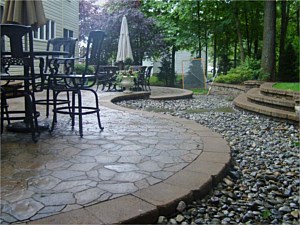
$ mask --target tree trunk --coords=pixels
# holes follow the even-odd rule
[[[258,60],[260,57],[259,52],[258,54],[259,41],[257,37],[255,37],[254,44],[254,55],[253,53],[254,58]]]
[[[253,42],[254,46],[254,52],[253,57],[258,60],[260,59],[261,55],[259,53],[259,40],[258,35],[255,35],[254,38],[254,44]],[[256,10],[256,15],[260,14],[259,13],[259,11],[257,8]]]
[[[299,19],[300,15],[300,7],[298,7],[297,10],[296,14],[296,18],[297,24],[296,22],[297,26],[297,35],[300,36],[300,23]]]
[[[205,76],[207,80],[208,73],[207,68],[208,70],[208,33],[206,29],[205,32]]]
[[[249,31],[248,15],[246,11],[245,14],[245,21],[246,31],[247,47],[247,53],[248,57],[251,57],[251,43]]]
[[[278,78],[279,81],[287,81],[288,79],[288,74],[285,74],[284,64],[286,52],[285,48],[286,38],[288,23],[288,19],[289,15],[288,11],[287,4],[286,0],[282,0],[281,5],[281,27],[280,40],[279,59]]]
[[[216,35],[214,35],[213,44],[213,69],[214,67],[213,73],[213,77],[215,77],[216,73],[216,69],[217,53],[217,40]]]
[[[232,67],[236,68],[237,66],[237,43],[235,40],[234,49],[234,66]]]
[[[198,49],[199,53],[198,54],[198,58],[199,58],[203,57],[201,55],[201,47],[202,49],[201,42],[201,29],[200,14],[200,3],[198,0],[197,5],[197,13],[198,29]]]
[[[271,81],[275,81],[275,49],[276,27],[276,2],[275,0],[271,0],[269,1],[265,1],[264,10],[264,23],[263,40],[262,59],[261,65],[262,69],[262,73],[270,75],[270,79]]]
[[[172,76],[171,81],[170,80],[168,86],[174,87],[172,86],[174,86],[175,76],[175,58],[176,50],[176,46],[173,46],[172,49],[172,65],[171,63],[172,67]]]
[[[238,8],[239,7],[235,6],[235,13],[236,27],[238,39],[240,50],[240,55],[242,64],[243,63],[245,62],[245,57],[243,45],[242,34],[241,32],[240,21],[238,13]]]

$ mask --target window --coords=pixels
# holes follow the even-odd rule
[[[71,30],[65,29],[63,31],[63,37],[73,37],[73,33],[75,33]]]
[[[0,6],[0,13],[1,17],[0,15],[1,22],[2,20],[2,19],[4,11],[4,7],[2,6]]]
[[[37,31],[34,31],[34,38],[37,39],[44,40],[48,40],[55,37],[56,35],[55,31],[56,26],[55,21],[49,20],[48,20],[46,24],[38,29]]]
[[[1,51],[5,51],[5,39],[4,38],[0,38],[1,48],[0,49]],[[0,6],[0,22],[1,22],[3,17],[4,7],[2,6]]]

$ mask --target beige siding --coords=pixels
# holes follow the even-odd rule
[[[56,22],[56,37],[63,37],[63,28],[74,31],[74,37],[78,38],[79,34],[79,0],[43,0],[43,4],[46,18],[52,20]],[[42,46],[44,44],[42,43],[38,43],[38,46]],[[45,47],[46,49],[46,44]]]
[[[55,36],[58,37],[63,37],[63,29],[73,30],[73,36],[78,39],[79,35],[79,0],[42,0],[46,18],[55,21],[56,25]],[[39,50],[46,50],[47,40],[42,40],[34,39],[34,49],[38,51]],[[0,0],[0,5],[4,7],[4,0]],[[78,49],[75,50],[78,52]]]
[[[63,37],[63,29],[73,30],[73,37],[78,38],[79,36],[79,0],[42,0],[46,18],[50,20],[55,21],[56,25],[55,33],[55,37]],[[47,40],[34,39],[34,50],[38,51],[42,50],[46,50]],[[4,6],[4,0],[0,0],[0,6]],[[76,49],[76,54],[78,51],[78,46]]]

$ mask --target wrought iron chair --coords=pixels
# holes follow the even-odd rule
[[[38,118],[40,114],[36,109],[35,100],[35,92],[43,90],[43,72],[44,60],[40,57],[39,62],[40,69],[39,74],[35,73],[33,43],[32,30],[30,26],[26,26],[9,24],[0,24],[1,38],[8,42],[6,46],[11,46],[8,50],[4,49],[5,45],[1,45],[1,83],[2,81],[1,90],[1,135],[3,132],[4,121],[8,121],[8,130],[23,132],[31,132],[33,141],[37,142],[39,134],[37,117]],[[10,107],[9,103],[12,98],[24,98],[24,107],[22,110]],[[41,85],[37,87],[37,80],[42,80]],[[12,124],[9,122],[14,121],[21,121],[21,122]],[[13,84],[13,82],[17,82],[17,84]]]
[[[151,91],[150,84],[150,80],[151,74],[153,67],[154,66],[148,66],[145,72],[145,77],[144,82],[145,90],[148,90],[147,87],[148,85],[149,91],[150,89]]]
[[[145,76],[145,71],[147,67],[148,66],[141,66],[140,68],[139,66],[138,76],[134,81],[135,85],[135,89],[138,91],[140,90],[144,90]]]
[[[101,66],[100,69],[101,70],[97,75],[97,87],[96,92],[98,89],[100,84],[102,84],[102,91],[104,90],[107,85],[107,91],[111,91],[111,88],[116,91],[116,85],[117,71],[120,69],[116,66]]]
[[[62,56],[58,55],[54,55],[48,56],[47,54],[46,60],[45,71],[44,71],[46,78],[46,82],[45,86],[46,90],[46,99],[40,99],[36,100],[36,104],[42,105],[46,105],[46,117],[50,116],[49,115],[49,111],[50,105],[53,105],[53,92],[51,97],[50,94],[50,89],[49,87],[50,79],[52,79],[51,74],[54,74],[61,70],[65,73],[72,74],[74,69],[75,53],[75,48],[77,40],[76,38],[54,38],[47,41],[47,51],[55,51],[68,52],[68,54]],[[58,99],[57,104],[70,104],[69,95],[68,93],[66,99]],[[50,72],[47,74],[45,73]]]
[[[102,45],[105,35],[104,31],[99,30],[97,31],[91,31],[89,35],[88,40],[85,58],[85,68],[83,74],[53,74],[50,87],[54,92],[53,119],[52,121],[51,132],[53,131],[57,120],[57,114],[67,114],[71,116],[72,124],[73,128],[75,124],[75,116],[78,116],[79,120],[79,133],[82,138],[83,134],[83,123],[82,119],[83,115],[86,115],[96,113],[99,127],[102,131],[104,129],[101,124],[100,117],[100,111],[97,92],[91,87],[96,83],[100,65],[100,54],[102,49]],[[71,106],[58,106],[57,101],[59,94],[64,92],[72,92]],[[93,106],[88,106],[84,103],[83,105],[82,92],[85,91],[92,93],[95,101]],[[88,74],[88,70],[91,65],[93,65],[96,71],[92,74]],[[57,80],[62,80],[60,79],[64,79],[64,87],[57,85]]]

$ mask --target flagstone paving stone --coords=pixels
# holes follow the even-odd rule
[[[33,143],[29,134],[15,133],[5,131],[1,138],[1,215],[0,222],[4,224],[25,221],[45,223],[57,222],[62,217],[57,215],[63,213],[67,218],[77,211],[76,218],[88,211],[81,209],[91,205],[109,202],[116,199],[126,205],[122,200],[131,202],[140,201],[135,196],[146,200],[142,204],[151,211],[140,215],[150,215],[153,210],[157,216],[156,206],[145,202],[159,202],[159,204],[168,205],[167,201],[172,199],[176,195],[190,196],[186,188],[175,187],[163,182],[188,166],[200,157],[204,149],[204,143],[200,133],[194,131],[193,125],[186,125],[180,120],[163,116],[157,117],[151,113],[145,114],[131,110],[125,110],[109,104],[105,97],[110,98],[114,93],[102,93],[98,95],[104,98],[101,110],[101,119],[104,129],[101,133],[95,123],[96,119],[94,115],[84,116],[84,135],[82,139],[78,134],[78,127],[71,128],[69,116],[59,115],[57,123],[53,132],[42,131],[38,143]],[[99,223],[106,220],[108,215],[103,215],[103,221],[92,213],[90,218],[86,215],[76,222]],[[164,191],[154,198],[151,194],[162,191],[159,186],[164,187]],[[128,213],[136,216],[140,212],[133,209]],[[204,169],[214,169],[212,165],[204,165]],[[197,175],[197,169],[190,168]],[[214,148],[218,149],[222,147],[217,144]],[[51,122],[51,117],[43,120]],[[122,214],[121,219],[129,219]],[[171,195],[164,196],[165,191]],[[76,221],[73,217],[69,222]],[[168,191],[166,187],[174,188]],[[128,200],[127,195],[132,195]],[[43,113],[43,107],[39,110]],[[56,219],[51,216],[56,215]]]

